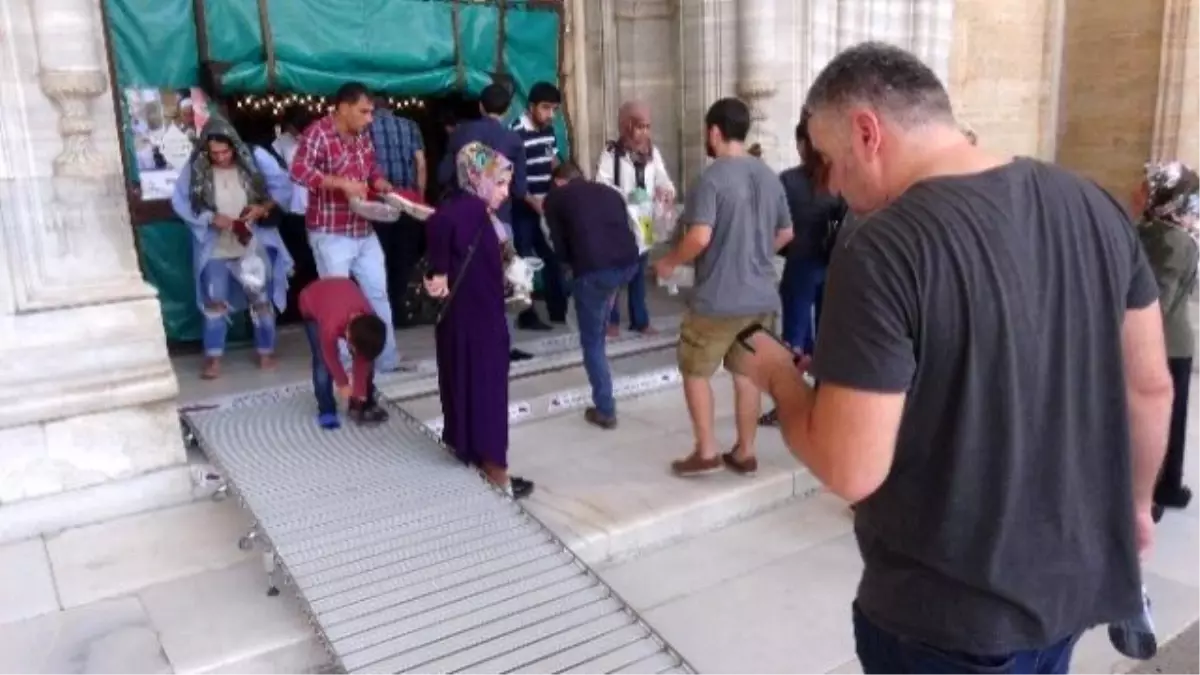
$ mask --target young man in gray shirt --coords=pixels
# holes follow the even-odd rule
[[[792,226],[783,185],[767,164],[747,152],[745,142],[751,125],[748,107],[738,99],[726,98],[713,103],[705,117],[707,152],[714,159],[689,192],[681,224],[686,229],[680,242],[654,266],[658,278],[668,278],[678,265],[695,262],[695,288],[680,330],[678,361],[695,436],[695,447],[687,457],[672,464],[673,472],[684,477],[718,471],[723,465],[736,472],[746,474],[756,471],[755,441],[761,394],[751,380],[734,374],[737,441],[730,453],[720,454],[714,432],[714,402],[710,380],[735,343],[736,336],[747,327],[759,323],[771,324],[779,309],[774,256],[792,238]]]
[[[763,332],[742,336],[754,355],[740,349],[730,367],[758,381],[775,400],[786,445],[831,491],[856,504],[855,531],[865,566],[852,610],[858,657],[865,673],[998,672],[1065,673],[1078,636],[1093,626],[1139,617],[1142,610],[1139,559],[1151,547],[1153,488],[1164,454],[1172,395],[1156,284],[1125,210],[1097,185],[1062,169],[1025,158],[996,157],[972,145],[956,126],[948,94],[934,73],[913,55],[889,44],[865,43],[842,52],[817,76],[808,95],[811,141],[828,168],[830,190],[843,196],[853,211],[868,214],[856,228],[838,234],[812,370],[820,387],[810,388],[792,366],[791,354]]]

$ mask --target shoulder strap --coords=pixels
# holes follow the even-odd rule
[[[285,170],[289,169],[284,159],[276,150],[272,144],[263,144],[258,146],[264,150],[276,160],[280,167]]]
[[[607,149],[612,152],[613,185],[620,191],[622,189],[620,177],[621,158],[623,153],[620,143],[617,141],[607,141]]]
[[[439,310],[435,323],[440,323],[455,296],[460,285],[463,277],[468,269],[473,258],[478,244],[484,228],[491,225],[486,225],[478,229],[474,237],[465,257],[462,265],[460,269],[459,278],[454,285],[450,288],[446,299]]]

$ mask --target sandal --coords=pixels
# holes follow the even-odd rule
[[[672,462],[671,469],[677,476],[684,477],[690,477],[703,475],[715,472],[721,470],[723,463],[721,457],[706,458],[702,458],[695,451],[686,458]]]
[[[740,446],[735,445],[730,452],[723,454],[721,459],[725,466],[736,474],[747,476],[753,475],[757,472],[758,464],[756,457],[750,457],[743,459],[739,459],[735,456]]]

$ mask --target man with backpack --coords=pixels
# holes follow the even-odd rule
[[[651,324],[646,301],[646,286],[645,271],[649,250],[654,244],[653,221],[655,205],[670,207],[674,205],[676,191],[659,151],[652,142],[650,110],[643,102],[630,101],[622,104],[619,113],[620,138],[608,143],[600,158],[595,175],[597,182],[611,186],[619,192],[629,206],[631,213],[638,213],[635,236],[641,261],[634,276],[627,286],[627,299],[630,330],[646,335],[654,335],[655,331]],[[608,337],[616,337],[620,330],[620,306],[614,303],[609,320]]]

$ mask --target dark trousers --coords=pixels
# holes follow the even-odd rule
[[[817,260],[789,257],[786,262],[781,280],[780,289],[782,313],[782,339],[794,348],[811,355],[814,351],[826,270],[824,264]]]
[[[1166,454],[1156,487],[1156,493],[1164,493],[1177,492],[1182,486],[1187,425],[1187,418],[1190,384],[1193,359],[1189,358],[1172,358],[1167,361],[1174,386],[1174,392],[1168,442]]]
[[[401,301],[405,296],[415,267],[425,252],[425,228],[423,223],[407,215],[402,215],[396,222],[376,224],[375,230],[385,257],[388,297],[392,300],[393,317],[388,317],[394,327],[406,327],[412,325]]]
[[[648,261],[648,254],[643,254],[636,267],[632,278],[626,287],[627,299],[627,305],[630,321],[629,328],[634,331],[649,328],[650,320],[647,306],[646,269]],[[618,304],[614,302],[609,318],[609,324],[613,326],[620,326],[621,313]]]
[[[1064,674],[1068,672],[1072,653],[1078,636],[1069,637],[1042,649],[1021,650],[998,655],[978,655],[936,648],[926,644],[891,634],[868,620],[855,605],[853,609],[853,623],[857,654],[864,673],[870,674],[881,673],[893,674],[916,673],[939,674],[974,673],[1011,673]]]
[[[592,272],[576,277],[571,284],[585,369],[592,391],[593,403],[599,413],[607,417],[616,415],[610,367],[606,355],[606,320],[614,304],[616,293],[624,285],[628,284],[635,273],[635,265]]]
[[[308,320],[305,324],[305,330],[312,356],[312,383],[318,406],[318,414],[336,414],[337,410],[333,379],[325,361],[321,347],[318,324],[314,321]],[[377,391],[373,385],[373,368],[370,376],[372,380],[367,385],[368,397],[366,403],[367,408],[374,405],[377,399]]]
[[[541,272],[543,285],[542,293],[550,320],[560,322],[565,320],[567,308],[567,294],[561,268],[555,253],[548,243],[540,225],[540,217],[531,209],[523,203],[514,203],[512,208],[513,220],[513,243],[518,255],[525,257],[535,256],[543,261],[545,265]],[[533,308],[519,314],[518,324],[528,323],[537,319],[537,315]]]
[[[318,274],[313,253],[307,237],[307,230],[304,216],[297,214],[284,214],[281,219],[280,234],[284,244],[294,261],[293,275],[289,281],[287,307],[279,318],[279,323],[301,322],[298,299],[300,292],[310,283],[318,278]]]

